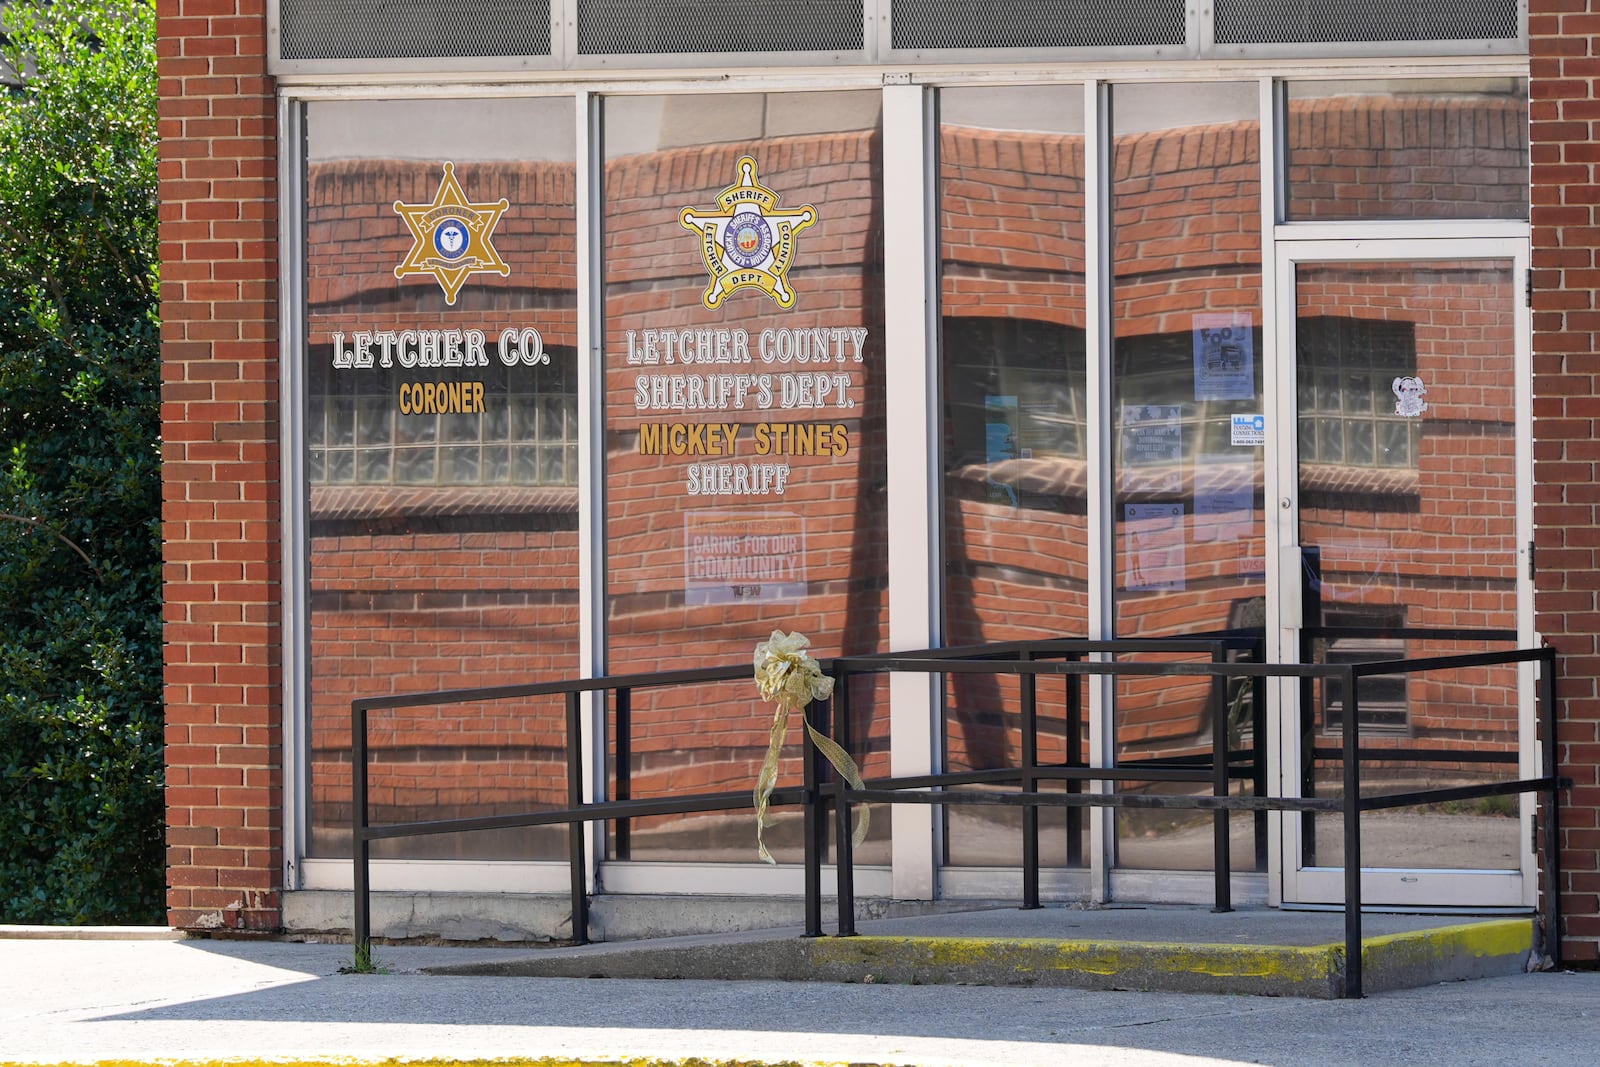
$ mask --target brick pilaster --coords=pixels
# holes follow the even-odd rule
[[[165,637],[169,922],[185,928],[276,929],[279,925],[283,835],[279,580],[281,553],[278,462],[276,115],[272,82],[266,73],[266,0],[159,0],[163,401]]]
[[[1559,683],[1563,715],[1557,732],[1559,768],[1575,782],[1561,813],[1562,902],[1565,918],[1563,953],[1574,962],[1600,961],[1600,355],[1596,355],[1600,334],[1600,218],[1600,99],[1600,3],[1595,0],[1534,0],[1530,3],[1532,203],[1534,284],[1534,444],[1538,630],[1562,652]]]

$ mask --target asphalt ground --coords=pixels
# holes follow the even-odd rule
[[[14,930],[0,940],[0,1063],[313,1063],[425,1060],[456,1064],[503,1060],[542,1064],[818,1064],[1030,1067],[1034,1065],[1375,1064],[1589,1064],[1600,1058],[1600,973],[1558,971],[1444,984],[1341,1002],[1229,995],[865,983],[456,977],[419,973],[422,967],[511,959],[537,949],[377,947],[378,974],[340,973],[353,962],[350,945],[263,941],[31,939]]]

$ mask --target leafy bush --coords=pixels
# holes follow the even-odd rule
[[[0,105],[0,921],[57,923],[160,922],[163,914],[159,411],[155,22],[153,6],[139,0],[19,0],[4,8],[0,49],[11,75]]]

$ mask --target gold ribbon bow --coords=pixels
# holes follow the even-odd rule
[[[832,693],[834,680],[822,673],[820,666],[806,651],[810,640],[798,632],[787,634],[774,629],[769,640],[756,645],[754,657],[755,677],[761,697],[776,704],[768,747],[755,790],[758,852],[762,860],[769,864],[776,864],[762,841],[762,831],[775,822],[768,815],[770,795],[775,787],[779,760],[791,713],[801,711],[814,699],[827,699]],[[864,784],[857,764],[835,741],[817,732],[808,721],[804,723],[812,742],[853,789],[864,789]],[[869,823],[869,812],[865,805],[860,804],[852,841],[857,847],[865,840]]]

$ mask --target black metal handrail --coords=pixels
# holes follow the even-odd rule
[[[1547,793],[1542,830],[1544,951],[1559,963],[1559,872],[1557,791],[1571,784],[1555,774],[1555,650],[1547,648],[1329,665],[1241,662],[1229,657],[1260,653],[1259,638],[1224,633],[1199,637],[1098,641],[1059,639],[849,657],[821,661],[836,681],[833,701],[815,701],[805,710],[808,722],[831,735],[849,749],[849,680],[852,676],[895,672],[1016,675],[1021,686],[1022,756],[1018,767],[871,780],[860,791],[828,778],[827,764],[809,744],[802,786],[774,790],[772,804],[803,806],[805,933],[822,935],[821,880],[828,836],[822,809],[833,806],[839,936],[854,934],[854,860],[850,829],[851,804],[866,802],[1020,806],[1023,810],[1023,908],[1039,907],[1038,808],[1066,807],[1070,821],[1088,807],[1187,809],[1214,812],[1214,910],[1231,910],[1228,813],[1247,810],[1263,821],[1268,811],[1342,814],[1344,835],[1345,996],[1361,996],[1360,813],[1394,807],[1533,792]],[[629,712],[633,690],[749,679],[750,667],[741,665],[357,699],[352,702],[353,779],[354,938],[358,944],[370,941],[370,843],[375,840],[489,829],[567,824],[573,941],[588,941],[585,823],[611,820],[622,826],[644,816],[749,809],[754,798],[747,791],[587,801],[582,796],[581,694],[614,693],[619,723]],[[1268,796],[1259,744],[1248,766],[1228,746],[1226,691],[1230,679],[1258,687],[1270,678],[1339,679],[1344,724],[1359,724],[1358,678],[1526,662],[1540,662],[1539,699],[1542,778],[1361,797],[1362,761],[1403,758],[1415,762],[1470,762],[1468,750],[1362,748],[1357,729],[1344,728],[1340,749],[1315,749],[1317,756],[1343,758],[1343,790],[1340,798]],[[494,816],[369,825],[367,724],[370,711],[557,695],[565,697],[567,807]],[[1210,759],[1153,759],[1090,767],[1078,747],[1082,724],[1077,685],[1068,685],[1068,762],[1039,765],[1036,682],[1039,676],[1209,677],[1212,748]],[[1106,790],[1084,793],[1084,782],[1209,782],[1211,795],[1157,795]],[[1153,653],[1207,653],[1206,662],[1147,662],[1107,657]],[[1232,780],[1251,779],[1255,796],[1230,796]],[[961,786],[1014,783],[1014,792],[975,791]],[[1044,781],[1066,781],[1067,792],[1040,792]],[[1252,703],[1258,722],[1265,715],[1259,688]],[[1458,641],[1479,636],[1461,631],[1439,632]],[[626,775],[621,774],[617,792],[628,791]],[[1069,849],[1080,836],[1069,832]]]

